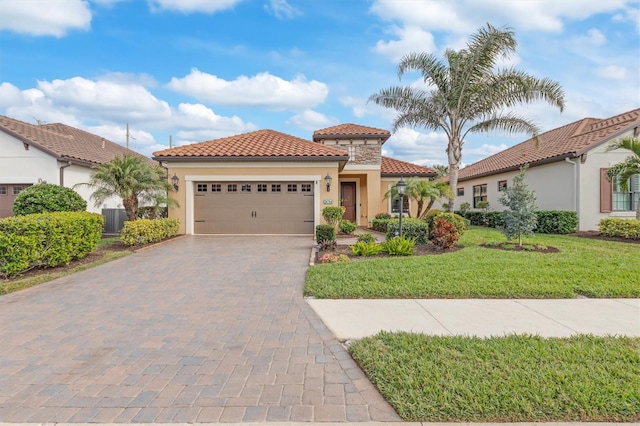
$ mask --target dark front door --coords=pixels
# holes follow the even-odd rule
[[[356,182],[341,182],[341,206],[345,207],[346,209],[344,213],[343,218],[351,221],[356,221]]]

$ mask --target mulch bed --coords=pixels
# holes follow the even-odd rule
[[[574,236],[583,238],[587,238],[596,239],[610,241],[627,243],[634,244],[640,244],[640,239],[631,239],[619,237],[611,237],[600,235],[600,231],[580,231],[575,233],[569,234],[567,235]]]
[[[401,258],[407,256],[392,256],[385,252],[381,252],[372,256],[355,256],[348,245],[338,245],[336,249],[331,251],[320,251],[317,255],[318,260],[323,255],[327,253],[332,253],[337,255],[344,254],[348,256],[352,260],[362,260],[380,258],[386,258],[390,257]],[[414,248],[414,252],[412,256],[436,255],[446,253],[451,253],[464,248],[457,246],[447,250],[443,250],[432,244],[427,244],[425,245],[416,245]]]

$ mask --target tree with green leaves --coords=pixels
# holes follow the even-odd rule
[[[439,181],[433,181],[421,180],[413,178],[409,178],[406,182],[406,186],[405,195],[416,201],[417,207],[417,212],[416,217],[423,219],[436,201],[443,198],[448,198],[454,195],[447,182]],[[394,185],[385,195],[385,199],[396,199],[399,195]],[[411,217],[410,211],[406,213]]]
[[[448,139],[447,152],[449,167],[449,187],[457,188],[459,167],[461,162],[463,145],[468,134],[500,130],[508,133],[527,132],[535,137],[539,131],[538,126],[524,117],[508,111],[518,104],[527,104],[540,100],[545,101],[563,111],[564,107],[564,93],[559,83],[546,78],[540,79],[513,68],[497,69],[498,60],[514,55],[517,44],[513,30],[508,28],[498,29],[488,24],[471,36],[466,48],[459,50],[447,49],[444,53],[444,62],[431,53],[409,53],[402,58],[398,66],[398,78],[410,71],[420,71],[424,83],[428,85],[426,89],[414,85],[390,87],[372,95],[369,100],[381,106],[394,109],[399,113],[392,124],[394,132],[403,127],[419,127],[444,132]],[[454,210],[454,194],[449,200],[449,212]]]
[[[607,172],[609,180],[616,182],[619,187],[622,191],[629,191],[632,176],[636,175],[640,175],[640,139],[634,138],[624,138],[614,142],[609,146],[608,150],[625,149],[629,150],[632,154],[623,161],[611,167]],[[636,219],[640,221],[640,199],[637,200],[636,207]]]
[[[112,196],[121,198],[129,221],[136,221],[138,214],[138,207],[141,203],[149,205],[178,205],[172,198],[168,197],[168,193],[172,188],[167,179],[165,169],[158,165],[151,164],[143,157],[131,154],[125,154],[107,163],[100,164],[92,171],[89,182],[80,184],[94,189],[91,198],[97,207]]]
[[[536,198],[535,194],[524,181],[527,167],[525,165],[514,178],[512,187],[505,188],[499,200],[507,209],[503,211],[503,215],[505,224],[501,229],[509,241],[515,238],[518,240],[518,245],[522,247],[522,235],[533,235],[533,230],[537,227],[536,204]]]
[[[448,175],[449,171],[449,167],[446,165],[438,164],[434,164],[432,168],[437,172],[436,178],[438,178],[443,177]]]

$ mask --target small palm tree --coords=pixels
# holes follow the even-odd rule
[[[630,151],[633,153],[623,161],[611,167],[607,172],[609,180],[616,182],[622,191],[628,191],[631,177],[640,174],[640,139],[634,138],[624,138],[614,142],[609,146],[608,150],[613,150],[622,148]],[[636,206],[636,219],[640,221],[640,199],[639,199]]]
[[[436,178],[440,178],[445,176],[448,175],[449,171],[449,167],[446,165],[439,164],[435,164],[434,166],[433,164],[433,168],[436,172],[437,173]]]
[[[440,199],[453,196],[452,191],[448,184],[442,181],[430,181],[420,180],[413,178],[406,180],[406,190],[405,194],[411,199],[415,200],[417,204],[417,218],[424,218],[435,202]],[[395,199],[398,195],[397,189],[394,185],[385,195],[385,199],[391,198]],[[426,202],[426,208],[423,210]],[[410,217],[410,212],[406,212],[408,213]]]
[[[535,136],[540,131],[532,121],[507,111],[518,104],[528,104],[538,100],[544,100],[562,111],[564,107],[564,92],[558,83],[548,79],[540,79],[521,71],[510,68],[496,70],[498,58],[507,58],[513,54],[517,45],[514,33],[509,29],[498,29],[488,24],[472,36],[465,49],[457,50],[447,49],[444,53],[444,62],[431,53],[411,53],[404,56],[397,67],[400,79],[408,71],[420,71],[423,81],[430,86],[426,89],[413,86],[395,87],[384,89],[369,98],[376,104],[397,110],[398,114],[393,123],[394,131],[406,126],[416,126],[444,132],[448,139],[447,152],[449,165],[449,184],[452,189],[457,187],[459,169],[465,137],[470,133],[478,133],[500,130],[510,133],[527,132]],[[449,201],[449,210],[454,211],[454,194]]]
[[[167,195],[172,188],[166,177],[166,172],[162,167],[150,164],[147,160],[140,156],[129,154],[125,154],[107,163],[100,164],[92,171],[89,182],[80,184],[94,189],[91,198],[97,207],[110,197],[118,197],[122,199],[124,208],[129,222],[137,219],[139,203],[155,205],[177,205],[177,203]]]

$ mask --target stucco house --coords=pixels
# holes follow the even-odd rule
[[[128,153],[138,154],[124,147],[99,136],[61,123],[35,125],[4,116],[0,116],[0,218],[12,215],[13,201],[23,188],[41,182],[45,182],[72,188],[79,183],[88,182],[92,167],[98,164],[108,162],[115,157]],[[91,189],[87,187],[74,188],[88,203],[87,210],[98,213],[104,208],[120,208],[123,201],[114,198],[106,201],[104,205],[97,207],[90,201]]]
[[[169,216],[179,218],[182,226],[180,232],[190,234],[313,234],[315,226],[323,222],[321,213],[324,206],[345,206],[345,217],[364,227],[379,212],[393,212],[398,205],[383,196],[402,177],[407,178],[428,179],[436,175],[435,170],[381,156],[382,146],[390,136],[390,131],[352,124],[343,124],[315,131],[311,141],[272,130],[262,130],[155,152],[152,158],[168,168],[169,176],[177,182],[177,191],[171,194],[181,206],[169,209]],[[405,206],[415,211],[415,207],[405,202]]]
[[[498,200],[502,189],[510,185],[522,165],[529,164],[525,183],[536,192],[538,208],[542,210],[572,210],[577,212],[579,219],[579,230],[597,230],[599,221],[608,217],[635,218],[635,205],[640,197],[640,175],[635,175],[631,180],[630,191],[624,192],[606,178],[606,172],[611,166],[622,161],[632,153],[623,149],[607,151],[611,142],[621,137],[638,137],[640,133],[640,109],[636,109],[605,119],[585,118],[541,134],[537,140],[530,139],[461,169],[459,173],[456,207],[467,201],[475,209],[479,201],[489,201],[491,210],[503,210]]]

